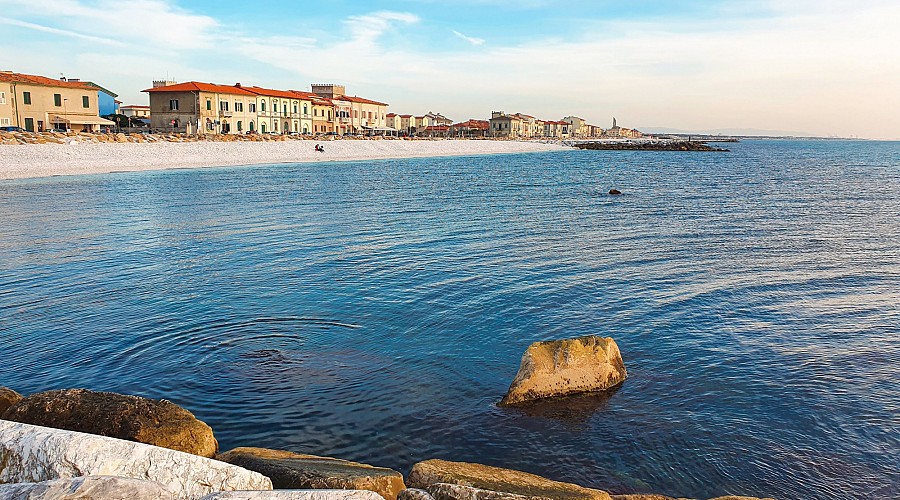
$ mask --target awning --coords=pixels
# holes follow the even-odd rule
[[[50,123],[67,123],[77,125],[97,125],[116,126],[115,122],[100,117],[88,116],[69,116],[65,117],[59,116],[54,116]]]

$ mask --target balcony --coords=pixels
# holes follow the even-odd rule
[[[231,117],[233,116],[233,112],[232,111],[228,111],[220,110],[219,112],[219,116],[224,117]]]

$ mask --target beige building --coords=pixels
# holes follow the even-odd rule
[[[101,127],[114,126],[114,122],[99,117],[97,87],[85,82],[53,79],[41,76],[16,73],[9,71],[0,71],[0,127],[14,126],[29,131],[35,132],[53,129],[67,129],[79,131],[99,131]]]
[[[144,118],[146,119],[150,117],[150,107],[141,105],[128,105],[124,106],[120,106],[119,109],[121,114],[127,117],[132,118],[130,117]]]
[[[494,137],[504,137],[517,138],[522,137],[524,133],[523,128],[523,120],[519,114],[509,115],[501,111],[494,111],[490,120],[490,135]]]
[[[143,91],[150,95],[150,116],[152,129],[204,134],[229,133],[241,133],[258,130],[258,121],[256,109],[257,95],[242,88],[208,83],[196,82],[175,83],[155,80],[154,87]]]
[[[335,132],[342,135],[350,133],[369,133],[388,132],[387,121],[387,112],[388,104],[356,96],[347,96],[345,86],[333,84],[313,84],[311,88],[313,93],[327,99],[334,105],[335,119]]]
[[[576,116],[568,116],[562,119],[562,120],[570,125],[569,130],[569,135],[573,137],[579,138],[590,137],[590,132],[589,127],[584,119]]]
[[[297,134],[310,134],[312,129],[312,101],[305,94],[294,91],[285,91],[237,84],[234,86],[253,93],[257,95],[256,107],[260,133]]]

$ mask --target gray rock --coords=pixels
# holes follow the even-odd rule
[[[555,397],[588,392],[602,391],[615,387],[626,379],[627,375],[624,363],[614,339],[595,336],[585,336],[577,338],[533,343],[528,348],[522,358],[520,368],[507,393],[500,402],[500,406],[513,405],[543,398]]]
[[[17,392],[11,389],[4,387],[0,387],[0,417],[11,406],[19,401],[23,399],[23,396]]]
[[[119,500],[147,500],[170,499],[175,498],[163,485],[154,481],[108,476],[84,476],[82,477],[56,479],[33,483],[0,484],[0,498],[7,500],[73,500],[96,499]]]
[[[268,490],[272,488],[271,481],[263,475],[211,459],[145,444],[83,433],[0,420],[0,483],[39,482],[53,479],[92,475],[127,477],[155,481],[163,485],[170,494],[179,499],[194,499],[215,491],[241,490]]]
[[[413,488],[407,488],[400,492],[398,496],[398,500],[435,500],[427,491],[421,489]]]
[[[33,394],[12,405],[1,417],[6,420],[100,435],[129,440],[212,458],[219,449],[211,428],[188,411],[167,400],[157,400],[108,392],[96,392],[83,389],[68,389],[49,391]]]
[[[204,496],[199,500],[383,500],[381,496],[371,491],[353,490],[332,490],[321,489],[317,490],[285,490],[263,491],[239,491],[214,493]]]
[[[270,478],[275,489],[338,489],[374,491],[387,500],[396,500],[398,493],[405,488],[402,474],[393,470],[339,459],[294,453],[289,451],[247,447],[240,447],[218,455],[216,459],[258,472]]]

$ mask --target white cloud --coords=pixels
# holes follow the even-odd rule
[[[370,45],[374,43],[385,33],[391,30],[396,23],[409,24],[419,23],[419,17],[413,14],[404,12],[382,11],[369,14],[349,17],[344,21],[349,29],[353,42],[357,44],[363,44]]]
[[[460,32],[455,30],[451,30],[452,33],[459,38],[473,45],[478,46],[482,45],[486,42],[484,39],[467,36]]]
[[[120,47],[126,45],[120,41],[108,38],[84,34],[78,32],[60,29],[8,18],[0,17],[0,24],[25,28],[32,30],[83,40],[91,42]]]

